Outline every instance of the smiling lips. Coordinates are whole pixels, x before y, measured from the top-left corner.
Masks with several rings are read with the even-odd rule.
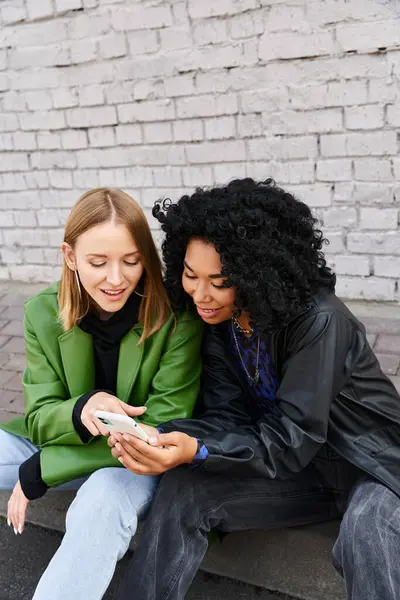
[[[120,298],[123,294],[125,291],[125,289],[120,289],[122,290],[101,290],[109,299],[116,300]]]
[[[212,317],[217,315],[221,308],[206,309],[196,305],[197,311],[200,316],[208,318]]]

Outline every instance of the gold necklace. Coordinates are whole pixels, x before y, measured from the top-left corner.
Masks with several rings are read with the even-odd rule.
[[[254,331],[253,328],[246,329],[242,326],[241,325],[238,320],[234,315],[232,318],[232,320],[236,328],[242,333],[247,334],[245,335],[253,334]]]
[[[232,332],[238,354],[239,358],[247,376],[253,385],[257,385],[259,378],[259,366],[260,344],[260,336],[258,336],[257,350],[256,361],[256,366],[254,376],[252,377],[249,372],[246,366],[241,353],[236,334],[233,324],[233,317],[231,321]]]

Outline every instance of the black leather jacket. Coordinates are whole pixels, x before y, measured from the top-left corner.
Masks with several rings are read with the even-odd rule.
[[[198,418],[172,421],[162,426],[165,432],[178,430],[202,439],[209,450],[209,455],[200,468],[207,471],[247,477],[257,476],[282,479],[300,471],[310,462],[325,442],[349,461],[385,484],[400,496],[400,398],[392,383],[382,372],[378,362],[366,339],[364,327],[332,292],[321,290],[308,308],[294,319],[284,328],[266,340],[280,384],[270,410],[258,422],[252,419],[248,405],[250,389],[233,363],[230,350],[219,326],[208,326],[204,343],[204,372],[202,393],[199,402],[200,414]]]

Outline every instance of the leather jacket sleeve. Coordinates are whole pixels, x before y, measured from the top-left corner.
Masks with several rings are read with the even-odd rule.
[[[255,423],[247,413],[245,391],[229,362],[209,354],[206,361],[203,386],[204,413],[199,419],[173,421],[162,426],[165,432],[178,430],[202,439],[210,453],[201,468],[208,471],[251,477],[259,476],[282,479],[300,471],[309,463],[326,440],[330,407],[332,402],[348,378],[357,359],[359,348],[363,345],[362,333],[356,330],[351,320],[339,311],[320,311],[306,316],[290,335],[286,343],[286,357],[281,368],[281,379],[275,401],[276,407]]]

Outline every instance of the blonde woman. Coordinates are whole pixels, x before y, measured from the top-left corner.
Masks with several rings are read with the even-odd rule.
[[[138,518],[143,516],[150,502],[158,480],[156,476],[137,476],[126,469],[112,455],[108,446],[105,426],[93,415],[97,409],[133,416],[144,425],[153,426],[172,419],[190,416],[198,393],[201,368],[200,349],[202,326],[197,318],[187,314],[173,315],[163,286],[160,261],[144,214],[135,201],[121,190],[101,188],[89,191],[81,197],[73,208],[67,221],[62,249],[64,262],[61,280],[25,303],[25,333],[27,364],[23,379],[26,408],[25,417],[0,426],[0,489],[13,490],[8,506],[8,522],[17,534],[23,533],[27,504],[55,487],[80,489],[67,514],[66,533],[61,545],[41,579],[34,596],[34,600],[98,600],[102,598],[114,573],[116,563],[125,553],[136,530]]]

